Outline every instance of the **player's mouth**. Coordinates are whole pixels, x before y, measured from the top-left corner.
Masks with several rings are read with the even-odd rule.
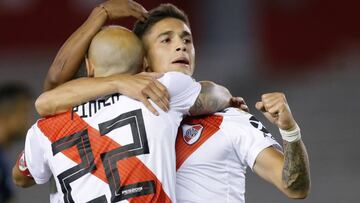
[[[189,68],[190,63],[188,59],[185,57],[178,57],[180,58],[176,58],[173,62],[172,60],[172,64],[180,65],[185,67],[188,68]]]

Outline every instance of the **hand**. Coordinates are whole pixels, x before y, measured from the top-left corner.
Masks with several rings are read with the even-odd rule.
[[[132,0],[109,0],[102,4],[102,6],[106,11],[110,20],[119,19],[117,18],[132,16],[136,18],[141,21],[145,21],[148,16],[148,13],[146,9],[142,6],[136,2]]]
[[[170,97],[165,86],[156,80],[164,75],[160,73],[153,73],[144,72],[134,75],[119,75],[117,82],[115,77],[116,85],[117,83],[119,93],[123,94],[131,98],[141,101],[153,114],[158,115],[160,114],[156,110],[147,99],[149,98],[160,108],[165,111],[169,111],[169,101]]]
[[[240,109],[245,111],[248,112],[249,112],[248,106],[246,104],[243,98],[241,97],[232,97],[230,100],[230,105],[231,107],[240,108]]]
[[[296,127],[296,123],[293,117],[287,102],[286,99],[285,95],[282,93],[277,92],[273,93],[263,94],[260,101],[256,103],[255,107],[262,112],[267,119],[271,122],[277,125],[280,129],[285,130],[291,130],[295,128]]]

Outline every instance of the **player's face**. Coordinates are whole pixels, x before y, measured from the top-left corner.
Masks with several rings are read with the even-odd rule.
[[[195,51],[193,43],[190,29],[183,21],[173,18],[166,18],[153,25],[149,32],[143,37],[143,41],[146,49],[146,55],[147,67],[151,70],[155,72],[160,72],[162,73],[172,71],[178,71],[191,76],[194,72],[195,60]]]

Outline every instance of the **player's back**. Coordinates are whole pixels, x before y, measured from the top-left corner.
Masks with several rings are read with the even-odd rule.
[[[175,141],[177,129],[183,116],[193,104],[200,90],[199,84],[192,81],[193,85],[185,85],[183,89],[176,89],[170,85],[175,82],[179,85],[178,77],[183,80],[183,75],[173,74],[168,74],[161,80],[168,88],[171,98],[169,112],[166,113],[157,108],[161,116],[156,116],[146,109],[142,103],[117,94],[91,101],[74,108],[72,112],[68,112],[41,120],[32,129],[38,138],[34,139],[27,137],[27,145],[35,146],[34,141],[41,145],[44,153],[43,157],[29,155],[29,153],[40,153],[26,147],[25,152],[30,171],[37,183],[42,183],[42,179],[47,181],[50,174],[42,174],[46,171],[51,172],[54,176],[58,191],[51,195],[51,202],[120,202],[124,199],[124,202],[175,202]],[[38,167],[36,163],[44,163]],[[189,97],[184,102],[183,97]]]

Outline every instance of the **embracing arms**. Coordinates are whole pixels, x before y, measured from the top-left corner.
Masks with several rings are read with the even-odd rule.
[[[95,7],[88,18],[66,41],[57,54],[46,76],[44,84],[44,91],[50,90],[63,83],[72,79],[78,70],[84,58],[92,39],[109,18],[111,20],[129,16],[132,16],[140,20],[144,20],[147,16],[147,11],[139,4],[131,0],[109,0],[99,6]]]

